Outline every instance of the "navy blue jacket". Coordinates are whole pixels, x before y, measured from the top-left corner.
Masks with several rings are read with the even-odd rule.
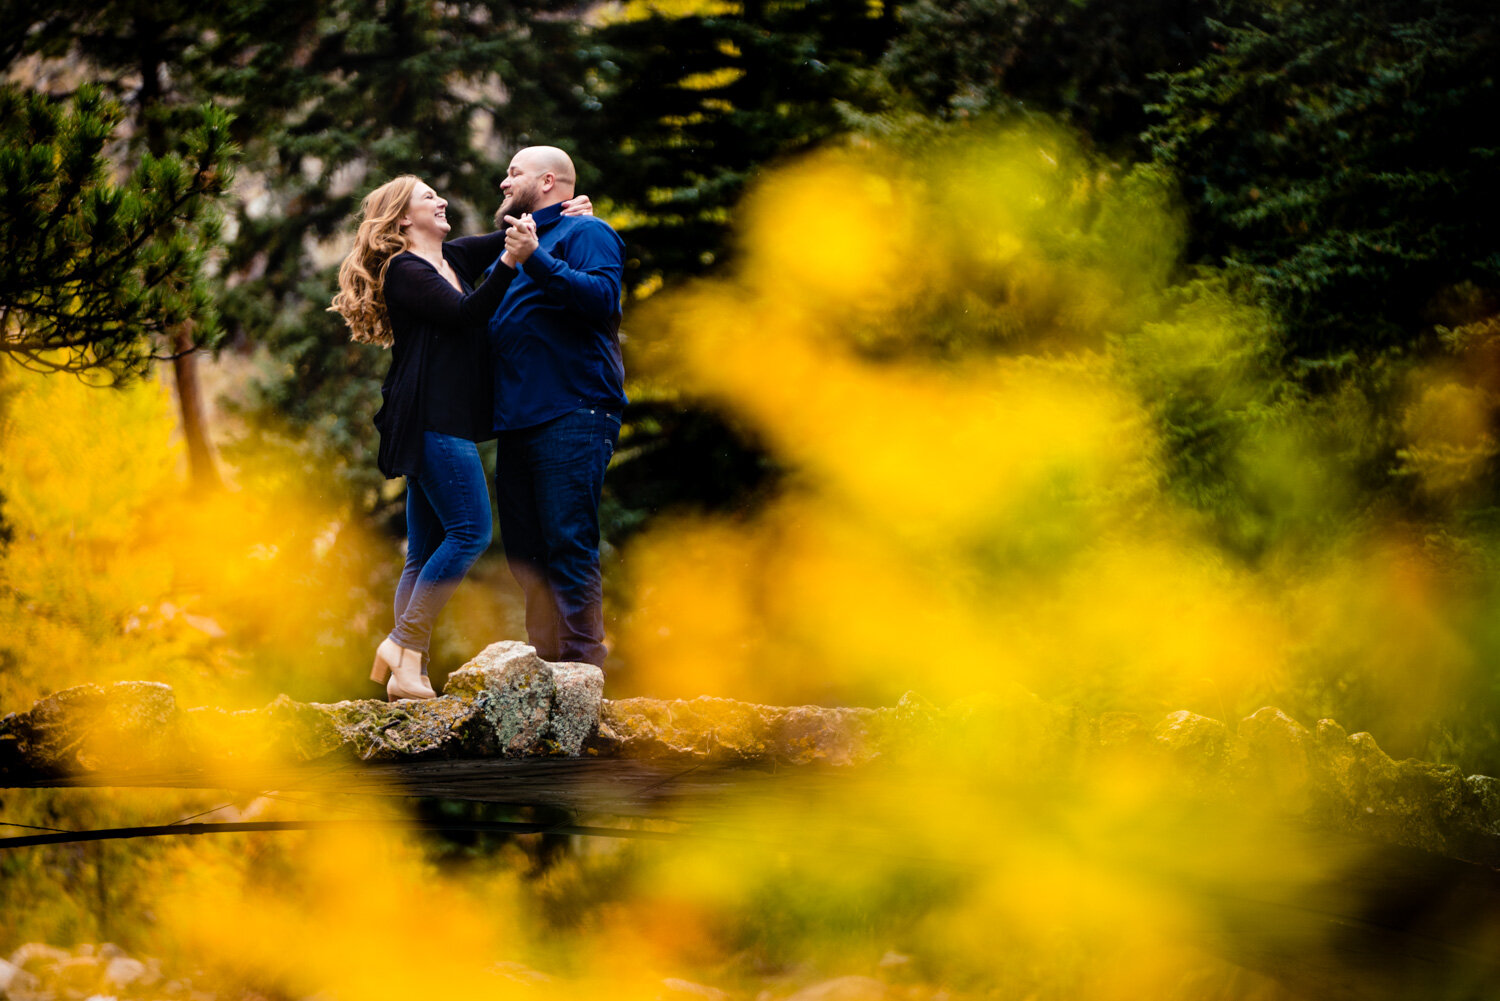
[[[494,430],[503,431],[530,428],[582,407],[596,407],[618,412],[625,406],[624,371],[618,336],[624,243],[608,224],[593,216],[562,217],[560,204],[533,213],[540,243],[514,279],[489,324],[495,379]],[[505,265],[496,265],[495,272],[510,271]]]

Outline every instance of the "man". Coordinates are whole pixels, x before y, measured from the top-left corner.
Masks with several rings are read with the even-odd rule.
[[[605,469],[616,447],[626,395],[618,335],[624,243],[608,224],[591,216],[563,217],[560,203],[573,197],[577,177],[569,156],[559,148],[527,147],[516,154],[501,187],[505,197],[497,216],[510,226],[506,243],[518,263],[518,272],[489,325],[495,372],[494,426],[498,436],[496,495],[502,541],[511,571],[524,591],[528,639],[544,660],[602,664],[605,657],[599,548],[598,511]]]

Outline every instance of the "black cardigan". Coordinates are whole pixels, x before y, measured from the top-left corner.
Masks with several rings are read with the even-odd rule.
[[[493,437],[492,367],[489,361],[487,325],[517,272],[501,264],[474,292],[456,290],[429,262],[407,251],[391,259],[382,289],[393,332],[392,361],[382,387],[382,405],[373,420],[380,433],[378,467],[387,478],[416,475],[421,469],[423,430],[433,430],[478,441]],[[466,287],[505,249],[503,231],[443,243],[443,254]]]

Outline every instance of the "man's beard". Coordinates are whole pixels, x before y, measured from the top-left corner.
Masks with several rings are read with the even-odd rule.
[[[522,214],[535,211],[535,205],[537,198],[536,192],[528,190],[519,192],[512,192],[502,203],[495,216],[495,223],[497,227],[504,226],[504,217],[508,215],[514,217],[519,218]]]

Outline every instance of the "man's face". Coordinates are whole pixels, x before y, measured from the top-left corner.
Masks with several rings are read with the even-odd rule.
[[[500,185],[504,198],[498,215],[519,216],[523,213],[534,211],[541,198],[541,187],[545,175],[518,153],[509,166],[507,176]]]

